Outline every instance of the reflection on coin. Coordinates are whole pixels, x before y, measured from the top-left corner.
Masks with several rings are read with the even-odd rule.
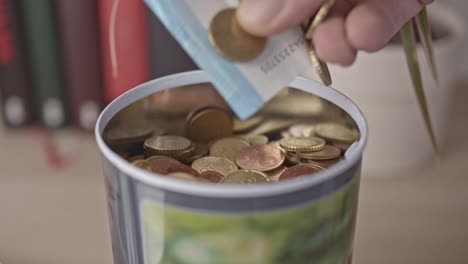
[[[181,163],[175,159],[169,157],[161,156],[154,156],[147,159],[146,160],[151,166],[154,172],[164,175],[166,175],[171,172],[171,168]]]
[[[169,173],[168,176],[179,179],[184,180],[195,182],[200,181],[197,178],[190,174],[182,172],[172,172],[174,173]]]
[[[334,159],[340,156],[341,155],[341,151],[342,150],[337,147],[329,145],[326,145],[325,148],[319,151],[311,152],[298,152],[296,155],[300,157],[305,159],[318,160],[323,160]]]
[[[218,183],[225,177],[221,174],[213,171],[206,171],[202,173],[201,172],[200,178],[204,179],[210,182],[217,183]]]
[[[210,148],[210,155],[213,156],[219,157],[223,157],[227,158],[232,161],[235,162],[235,158],[238,152],[242,149],[246,147],[249,147],[250,145],[247,141],[241,138],[237,137],[230,137],[226,138],[223,138],[213,143]]]
[[[176,155],[188,150],[192,148],[192,142],[188,139],[183,137],[177,136],[166,135],[162,136],[158,136],[152,137],[147,139],[144,144],[145,150],[145,156],[160,155],[169,155],[171,156]]]
[[[329,141],[334,142],[348,143],[352,143],[358,139],[359,133],[355,130],[353,130],[341,124],[337,123],[333,123],[321,123],[316,126],[316,131],[317,135]]]
[[[148,171],[153,172],[153,170],[151,164],[144,160],[137,160],[132,162],[133,165]]]
[[[330,74],[327,64],[319,58],[314,48],[310,42],[308,45],[309,46],[308,51],[309,57],[320,78],[321,78],[322,83],[326,86],[330,86],[332,83],[331,75]]]
[[[320,8],[317,12],[305,35],[305,39],[311,40],[314,32],[318,25],[325,20],[325,19],[329,13],[336,1],[337,0],[325,0],[321,7]]]
[[[189,157],[185,158],[182,159],[184,163],[190,164],[191,163],[197,159],[202,157],[208,154],[208,146],[205,144],[197,143],[193,143],[194,148]]]
[[[265,47],[266,43],[266,39],[252,35],[242,29],[236,17],[236,12],[234,8],[230,8],[221,11],[213,17],[209,26],[209,41],[217,52],[225,58],[232,61],[244,62],[252,60],[261,54]]]
[[[145,159],[144,155],[135,155],[137,156],[133,156],[127,159],[129,162],[133,162],[139,160],[143,160]]]
[[[316,165],[297,165],[287,169],[280,175],[279,179],[280,181],[282,180],[291,179],[306,175],[310,175],[325,169],[323,167]]]
[[[234,119],[234,131],[237,132],[243,132],[247,130],[249,130],[260,124],[263,120],[263,117],[259,116],[254,116],[250,118],[245,120]]]
[[[243,149],[237,154],[236,158],[236,162],[239,167],[249,170],[264,171],[269,171],[274,169],[278,167],[283,163],[285,158],[282,152],[277,148],[273,146],[269,145],[255,145]]]
[[[221,182],[222,183],[237,184],[253,184],[265,182],[269,182],[270,181],[266,175],[262,173],[257,171],[247,170],[238,170],[234,172],[225,177]]]
[[[132,126],[129,125],[125,126],[119,126],[108,129],[104,132],[103,137],[106,143],[111,148],[116,151],[131,152],[140,151],[142,147],[144,141],[154,133],[152,126],[139,124]]]
[[[342,160],[341,156],[337,158],[328,160],[311,160],[303,159],[301,160],[301,164],[308,165],[316,165],[320,166],[324,168],[328,168]]]
[[[119,143],[123,141],[143,141],[153,133],[153,129],[150,125],[139,124],[137,125],[119,126],[111,128],[105,131],[103,135],[104,139],[108,144]]]
[[[289,151],[305,152],[322,150],[325,146],[325,142],[323,139],[316,137],[294,137],[290,138],[285,138],[280,141],[280,145],[284,150]]]
[[[341,149],[342,153],[346,152],[348,148],[349,148],[351,144],[350,143],[336,142],[332,142],[332,145],[337,147]]]
[[[288,131],[293,137],[309,137],[314,135],[315,126],[308,124],[298,124],[291,126]]]
[[[192,168],[198,172],[201,173],[208,171],[212,171],[217,172],[225,176],[237,170],[238,169],[236,164],[230,160],[226,158],[222,157],[216,157],[206,156],[208,157],[203,157],[196,160],[192,163]]]
[[[187,137],[192,140],[196,142],[205,143],[209,143],[214,140],[232,135],[233,131],[233,118],[231,114],[226,110],[222,108],[213,106],[213,107],[206,108],[196,114],[191,118],[187,120],[185,128],[185,132]]]
[[[164,175],[175,172],[184,172],[192,175],[198,178],[199,174],[199,173],[191,168],[190,166],[185,165],[174,159],[169,157],[160,156],[158,157],[151,157],[146,160],[151,166],[154,172]]]
[[[279,167],[271,171],[265,172],[264,173],[268,176],[270,180],[274,181],[278,181],[280,176],[287,168],[288,167],[282,166]]]
[[[267,144],[269,140],[267,136],[263,135],[249,135],[245,136],[242,136],[252,145],[256,145]]]

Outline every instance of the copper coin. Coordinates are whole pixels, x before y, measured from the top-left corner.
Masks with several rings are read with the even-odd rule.
[[[151,166],[153,169],[153,171],[159,174],[166,175],[176,172],[184,172],[192,175],[196,177],[198,177],[200,174],[189,166],[185,165],[181,163],[175,159],[168,157],[160,156],[158,157],[151,157],[146,160]]]
[[[239,152],[236,157],[236,163],[242,168],[247,170],[264,171],[269,171],[274,169],[278,167],[283,163],[285,158],[283,154],[279,149],[267,144],[265,145],[256,145],[245,148],[240,151]]]
[[[166,175],[172,172],[173,172],[172,168],[181,164],[180,162],[175,159],[169,157],[161,156],[154,156],[147,159],[146,160],[151,166],[152,167],[154,172],[159,174]]]
[[[186,122],[185,131],[187,137],[194,141],[207,144],[214,140],[232,135],[233,131],[233,116],[226,110],[220,107],[213,106],[204,109],[196,114],[192,117]]]
[[[191,167],[187,165],[180,163],[176,164],[174,164],[174,165],[168,168],[169,173],[182,172],[193,175],[195,177],[199,177],[200,175],[200,173],[199,173]]]
[[[297,165],[290,168],[289,168],[282,173],[279,178],[280,181],[283,180],[291,179],[306,175],[310,175],[318,172],[324,169],[323,167],[316,165]]]
[[[218,183],[225,177],[221,174],[217,172],[211,171],[206,171],[202,173],[201,172],[200,178],[208,180],[209,182]]]
[[[341,155],[341,151],[342,150],[337,147],[329,145],[326,145],[324,149],[319,151],[311,152],[300,152],[296,153],[296,155],[302,158],[313,160],[325,160],[334,159],[340,156]]]

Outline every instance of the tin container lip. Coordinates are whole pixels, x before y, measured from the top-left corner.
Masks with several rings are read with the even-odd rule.
[[[367,124],[364,116],[360,109],[347,97],[334,89],[324,86],[317,82],[300,77],[296,78],[289,86],[317,95],[335,104],[349,114],[356,123],[361,135],[360,140],[354,143],[345,154],[345,159],[324,171],[317,173],[312,177],[303,177],[288,181],[280,182],[273,184],[243,185],[223,185],[221,189],[218,184],[204,183],[187,183],[183,181],[166,177],[155,177],[154,174],[137,168],[133,166],[110,149],[105,143],[102,137],[102,132],[113,116],[130,104],[153,93],[170,88],[210,82],[209,76],[204,71],[191,71],[167,76],[144,83],[124,93],[108,105],[101,113],[96,123],[95,134],[98,146],[104,157],[120,171],[136,180],[158,188],[165,189],[175,192],[207,197],[237,198],[274,196],[306,189],[332,179],[347,172],[360,161],[367,142],[368,132]]]

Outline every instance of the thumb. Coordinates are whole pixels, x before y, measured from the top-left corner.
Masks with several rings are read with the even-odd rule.
[[[237,14],[238,19],[241,25],[244,29],[252,34],[260,36],[267,36],[284,30],[288,28],[299,24],[317,11],[323,1],[324,0],[242,0],[238,9]]]

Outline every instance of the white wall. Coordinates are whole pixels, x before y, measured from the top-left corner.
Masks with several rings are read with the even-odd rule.
[[[468,15],[467,17],[468,11],[468,1],[466,0],[436,0],[434,4],[432,5],[442,5],[452,7],[459,15],[465,19],[465,41],[463,46],[460,50],[459,53],[463,58],[462,64],[463,72],[468,73]],[[464,74],[464,81],[468,82],[468,74]]]

